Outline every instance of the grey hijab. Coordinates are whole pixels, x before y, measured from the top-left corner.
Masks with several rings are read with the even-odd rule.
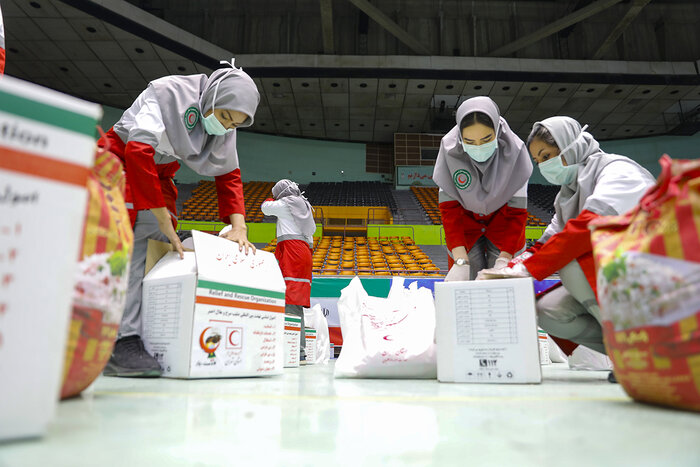
[[[481,214],[490,214],[496,211],[509,201],[513,196],[529,180],[533,167],[525,144],[509,127],[506,121],[501,117],[497,104],[488,97],[481,96],[468,99],[459,106],[456,116],[456,125],[443,137],[433,173],[433,181],[451,197],[459,201],[466,210]],[[481,112],[489,116],[494,124],[497,141],[497,149],[489,159],[483,162],[475,162],[463,149],[460,123],[465,116],[476,111]],[[460,189],[456,184],[467,185]]]
[[[551,134],[559,148],[566,149],[561,154],[568,165],[576,164],[578,168],[577,176],[570,184],[562,186],[555,199],[554,205],[556,214],[562,225],[571,219],[576,217],[585,209],[600,215],[615,215],[624,213],[628,208],[629,204],[639,199],[631,200],[630,197],[639,197],[639,188],[623,180],[617,185],[595,191],[597,182],[604,168],[612,162],[621,161],[628,163],[630,172],[635,171],[639,173],[641,178],[650,186],[654,183],[654,178],[649,172],[634,161],[625,156],[605,153],[591,134],[583,130],[579,122],[567,116],[555,116],[533,124],[533,132],[540,126],[545,127]]]
[[[274,198],[286,204],[289,208],[295,223],[303,236],[312,239],[316,229],[316,224],[313,217],[312,208],[308,200],[304,197],[296,183],[287,179],[282,179],[275,184],[272,189],[272,193]]]
[[[205,74],[185,76],[168,76],[153,81],[148,85],[153,87],[160,107],[168,138],[174,150],[175,156],[200,175],[209,176],[225,175],[239,167],[236,145],[236,130],[221,136],[208,135],[205,130],[201,121],[203,117],[212,107],[239,111],[249,116],[239,128],[252,125],[254,117],[260,98],[256,85],[246,73],[234,66],[232,59],[231,63],[220,62],[229,66],[215,70],[208,78]],[[212,102],[216,93],[216,103]]]

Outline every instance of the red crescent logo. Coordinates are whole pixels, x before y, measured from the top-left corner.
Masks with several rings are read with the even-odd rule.
[[[389,335],[385,335],[383,338],[384,340],[389,341],[393,341],[393,338]]]
[[[229,343],[234,347],[239,345],[240,343],[240,338],[237,343],[233,342],[233,337],[235,333],[239,333],[241,331],[237,330],[233,330],[229,335]]]

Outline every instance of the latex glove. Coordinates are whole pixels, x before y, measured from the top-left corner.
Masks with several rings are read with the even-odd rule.
[[[461,265],[453,264],[449,271],[444,280],[445,282],[454,281],[468,281],[470,278],[470,268],[469,264]]]
[[[512,259],[508,264],[509,267],[513,267],[514,265],[519,264],[523,262],[532,256],[533,256],[533,253],[526,251],[520,255]]]
[[[507,267],[509,263],[510,259],[508,258],[499,256],[496,260],[493,269],[501,269]]]
[[[519,278],[530,277],[529,271],[520,263],[511,267],[507,267],[500,269],[492,268],[479,271],[476,280],[483,280],[507,278]]]

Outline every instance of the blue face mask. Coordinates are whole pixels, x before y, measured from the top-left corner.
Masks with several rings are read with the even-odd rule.
[[[562,162],[562,156],[560,155],[538,164],[539,170],[546,180],[555,185],[565,185],[571,183],[576,178],[578,167],[577,165],[570,165],[564,166]]]
[[[213,112],[208,116],[203,118],[202,121],[205,130],[208,134],[213,135],[220,136],[224,135],[233,131],[233,129],[226,129],[216,117]]]
[[[540,171],[547,181],[556,185],[565,185],[569,184],[575,180],[578,172],[578,164],[572,164],[564,166],[562,160],[563,154],[571,148],[582,136],[588,125],[585,125],[577,137],[567,146],[560,152],[558,156],[538,164]]]
[[[222,136],[235,130],[233,129],[226,129],[220,121],[216,117],[214,112],[215,108],[214,108],[218,91],[219,84],[225,77],[219,80],[216,84],[215,90],[212,102],[212,112],[209,116],[202,118],[202,123],[206,132],[211,135]]]
[[[497,147],[497,141],[495,138],[491,142],[485,143],[481,145],[473,145],[462,142],[463,149],[474,161],[479,162],[483,162],[487,160],[494,154]]]

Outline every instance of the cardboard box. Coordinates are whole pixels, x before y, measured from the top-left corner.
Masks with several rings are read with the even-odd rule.
[[[305,327],[305,342],[306,360],[306,364],[309,365],[314,364],[316,359],[316,352],[317,338],[316,329]]]
[[[542,329],[538,328],[538,341],[539,345],[540,365],[547,365],[552,363],[550,358],[549,351],[548,334]]]
[[[87,199],[86,182],[94,160],[96,127],[102,113],[101,107],[6,75],[0,78],[0,418],[0,440],[43,435],[54,412],[59,397],[73,291]]]
[[[301,318],[293,315],[285,315],[284,340],[285,338],[285,359],[284,368],[299,367],[300,355],[300,344],[301,322]]]
[[[436,283],[435,292],[437,323],[437,358],[438,380],[443,382],[504,383],[541,383],[541,373],[533,285],[531,278],[477,281]]]
[[[159,360],[164,371],[163,376],[177,378],[205,378],[238,377],[282,374],[284,359],[284,312],[285,284],[276,260],[271,253],[258,250],[255,255],[240,252],[238,244],[209,234],[193,231],[194,252],[186,252],[182,261],[175,252],[166,252],[144,278],[142,307],[144,334],[143,338],[146,349]]]

